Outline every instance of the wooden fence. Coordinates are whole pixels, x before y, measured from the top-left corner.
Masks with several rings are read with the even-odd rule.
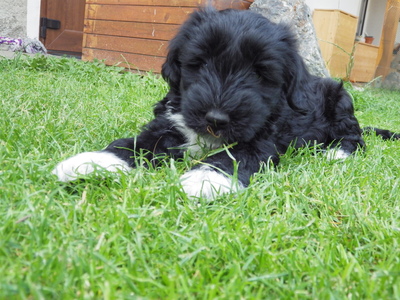
[[[160,72],[161,66],[165,59],[169,40],[175,35],[179,27],[196,8],[203,5],[212,5],[218,9],[228,8],[247,9],[253,1],[227,0],[103,0],[87,0],[86,4],[84,28],[83,53],[82,60],[88,60],[99,59],[110,65],[117,64],[124,67],[135,70]]]

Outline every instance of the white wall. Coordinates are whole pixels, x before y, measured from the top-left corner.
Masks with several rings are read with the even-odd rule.
[[[315,9],[339,9],[356,16],[358,16],[360,11],[361,4],[361,0],[305,0],[306,3],[310,8],[312,12]]]
[[[27,22],[26,26],[27,30],[26,35],[30,38],[39,39],[40,14],[40,0],[27,0]]]
[[[383,26],[384,17],[386,6],[386,1],[378,0],[370,0],[368,6],[366,17],[364,30],[364,34],[366,34],[374,36],[374,40],[373,45],[379,45]]]

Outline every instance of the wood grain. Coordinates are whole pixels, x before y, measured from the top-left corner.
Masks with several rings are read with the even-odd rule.
[[[83,48],[83,54],[84,54],[82,59],[86,61],[91,61],[95,59],[99,59],[104,60],[106,64],[111,65],[116,65],[124,67],[131,70],[142,71],[147,71],[160,72],[162,64],[164,63],[165,59],[164,57],[149,56],[137,54],[124,53],[104,50],[97,49]]]
[[[180,7],[161,7],[139,6],[115,5],[107,5],[87,4],[87,19],[108,20],[114,20],[136,22],[153,23],[182,24],[191,12],[193,12],[194,8]]]
[[[315,9],[313,16],[313,20],[321,51],[323,58],[332,77],[346,78],[348,75],[351,54],[353,49],[357,26],[357,17],[339,10],[323,10]]]
[[[100,4],[123,5],[128,5],[151,6],[172,6],[179,7],[177,6],[186,7],[196,7],[203,4],[204,0],[183,0],[185,1],[179,0],[87,0],[86,3],[89,4]]]
[[[187,7],[191,7],[196,8],[200,6],[204,6],[208,5],[213,6],[218,9],[230,8],[241,9],[248,9],[251,4],[254,0],[244,0],[240,1],[234,0],[180,0],[87,0],[86,3],[89,4],[96,4],[125,5],[152,6],[164,6]]]
[[[91,34],[86,36],[86,43],[85,47],[88,48],[110,50],[112,51],[129,53],[150,55],[155,56],[166,56],[168,41],[150,40],[142,39],[126,37],[111,36],[99,35],[95,35]]]
[[[379,47],[370,44],[362,43],[357,43],[354,54],[354,64],[350,76],[350,80],[354,82],[369,82],[373,80],[377,65]]]
[[[147,39],[164,40],[170,40],[177,32],[179,28],[179,25],[171,24],[143,23],[124,21],[91,20],[87,20],[85,24],[84,32],[87,34],[100,34],[114,36],[134,37]]]

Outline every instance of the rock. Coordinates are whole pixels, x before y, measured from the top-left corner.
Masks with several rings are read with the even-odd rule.
[[[322,77],[330,77],[329,72],[326,67],[321,54],[312,19],[310,8],[305,4],[304,0],[257,0],[251,5],[250,10],[254,11],[261,14],[273,22],[278,23],[282,22],[290,25],[298,40],[299,53],[303,58],[305,63],[311,74]]]
[[[383,81],[382,83],[382,87],[387,89],[394,90],[400,90],[400,73],[398,72],[390,72]]]
[[[381,87],[384,88],[392,90],[400,90],[400,44],[395,46],[397,47],[393,50],[393,54],[394,58],[393,58],[390,66],[391,70],[390,72],[382,81]]]
[[[391,68],[397,71],[400,71],[400,50],[395,56],[391,63]]]

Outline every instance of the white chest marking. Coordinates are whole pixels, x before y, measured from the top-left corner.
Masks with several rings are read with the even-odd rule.
[[[222,139],[217,139],[210,136],[210,138],[203,137],[199,135],[192,129],[188,127],[185,123],[183,115],[179,113],[168,113],[168,118],[179,131],[184,135],[186,142],[183,146],[187,148],[192,156],[197,156],[207,151],[220,148],[223,144]]]

